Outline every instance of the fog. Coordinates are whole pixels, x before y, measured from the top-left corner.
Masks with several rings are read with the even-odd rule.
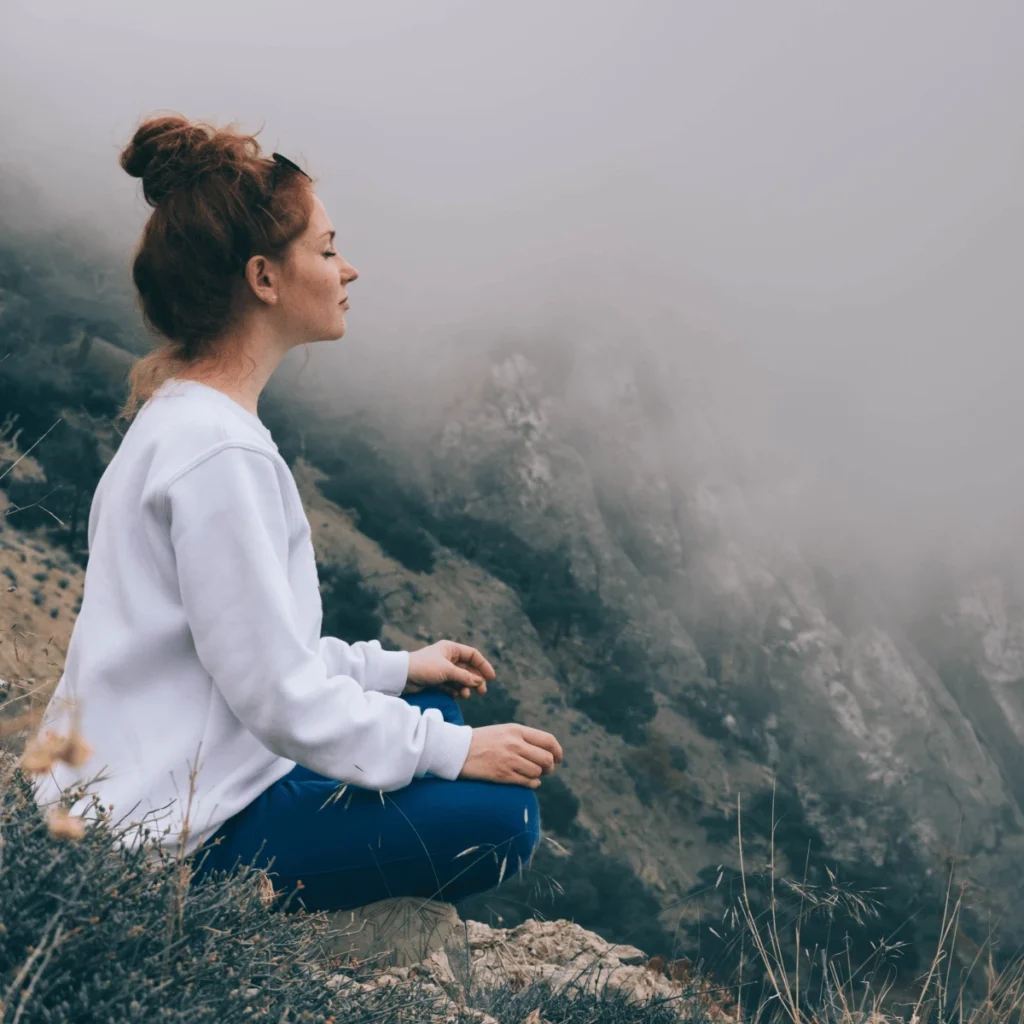
[[[1024,235],[1024,7],[1017,0],[860,2],[687,0],[522,2],[220,3],[44,5],[7,0],[0,50],[2,169],[31,175],[55,224],[72,217],[127,254],[149,209],[116,159],[139,119],[164,109],[256,130],[266,151],[279,149],[310,170],[339,234],[339,249],[359,270],[345,339],[312,347],[299,379],[338,404],[378,395],[382,416],[397,421],[447,406],[491,337],[534,339],[612,361],[640,348],[666,367],[662,384],[681,406],[698,402],[741,467],[757,522],[850,563],[909,566],[940,553],[959,564],[1004,550],[1019,558],[1024,517],[1022,239]]]

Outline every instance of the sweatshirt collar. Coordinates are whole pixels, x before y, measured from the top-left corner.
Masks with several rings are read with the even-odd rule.
[[[212,396],[214,400],[219,402],[232,410],[247,421],[269,440],[273,442],[272,434],[262,421],[229,395],[218,389],[204,383],[195,380],[172,377],[165,380],[158,390],[173,390],[178,392],[191,390]]]

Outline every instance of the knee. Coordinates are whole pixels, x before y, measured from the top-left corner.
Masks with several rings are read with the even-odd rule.
[[[483,841],[509,853],[506,875],[512,874],[512,868],[518,869],[518,863],[527,863],[540,841],[540,814],[538,802],[534,791],[523,786],[494,783],[495,792],[489,804],[484,829]]]

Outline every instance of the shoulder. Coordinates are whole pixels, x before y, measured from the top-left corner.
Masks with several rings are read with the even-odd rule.
[[[213,524],[229,522],[238,530],[269,528],[271,533],[285,535],[305,516],[290,470],[280,455],[257,443],[237,438],[220,440],[198,452],[163,479],[160,491],[160,503],[170,523],[197,524],[205,530]]]
[[[225,438],[204,438],[205,443],[197,445],[191,456],[178,464],[163,480],[163,489],[167,492],[176,482],[189,475],[195,475],[200,469],[212,480],[221,480],[225,485],[235,480],[257,477],[266,481],[277,480],[280,475],[280,464],[287,468],[279,454],[264,444],[247,438],[229,437]]]
[[[148,459],[152,470],[151,479],[157,490],[164,491],[176,480],[220,453],[235,453],[233,460],[244,464],[256,460],[255,464],[266,463],[274,466],[277,472],[288,469],[276,446],[270,439],[216,405],[185,394],[159,399],[146,407],[132,427],[136,435],[134,447]],[[226,455],[217,459],[218,464],[225,464],[232,455]],[[251,453],[250,457],[242,456],[246,452]]]

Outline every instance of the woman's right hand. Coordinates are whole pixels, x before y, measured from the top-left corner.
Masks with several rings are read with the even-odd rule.
[[[540,776],[552,773],[555,765],[561,762],[563,754],[560,744],[553,735],[545,731],[515,723],[474,727],[469,751],[459,777],[522,785],[535,789],[541,785]]]

